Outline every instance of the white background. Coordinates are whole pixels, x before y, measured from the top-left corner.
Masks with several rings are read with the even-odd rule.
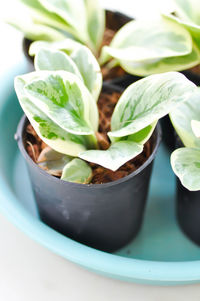
[[[156,287],[122,282],[102,277],[87,271],[75,265],[52,253],[30,239],[12,225],[0,214],[0,301],[106,301],[127,301],[131,300],[138,301],[170,301],[179,300],[186,301],[190,300],[195,301],[200,301],[200,285],[195,285],[175,287]],[[22,59],[21,44],[21,34],[7,25],[0,22],[1,43],[0,46],[0,76],[10,68]],[[166,0],[125,0],[121,1],[113,0],[102,0],[102,4],[109,8],[114,8],[138,17],[148,17],[152,14],[156,14],[160,8],[171,8],[171,3]],[[0,1],[0,18],[2,19],[11,13],[20,14],[21,12],[17,11],[15,1]]]

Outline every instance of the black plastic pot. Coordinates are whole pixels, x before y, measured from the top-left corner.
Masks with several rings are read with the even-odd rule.
[[[200,85],[200,75],[189,70],[186,70],[182,72],[187,78],[198,86]]]
[[[160,122],[162,130],[162,139],[165,145],[170,152],[172,152],[173,151],[175,147],[175,143],[174,130],[173,126],[168,115],[167,115],[162,118],[161,118]]]
[[[23,38],[22,43],[22,45],[23,51],[28,63],[28,68],[30,72],[34,71],[34,59],[33,57],[29,55],[29,48],[31,44],[33,41],[30,40],[26,38]]]
[[[121,27],[133,19],[121,13],[116,11],[106,10],[106,27],[112,30],[118,31]],[[107,80],[105,81],[111,84],[120,86],[125,88],[129,85],[137,80],[141,79],[141,77],[132,75],[126,73],[122,76],[120,76],[114,79]],[[32,41],[24,37],[23,42],[23,51],[29,63],[29,69],[30,71],[34,70],[33,61],[34,61],[33,57],[29,56],[28,51],[29,53],[29,48]]]
[[[25,159],[27,164],[33,189],[41,220],[54,229],[67,236],[77,241],[98,249],[111,252],[116,250],[124,246],[137,235],[141,225],[147,196],[153,162],[161,139],[161,132],[159,124],[156,128],[151,138],[152,152],[150,156],[142,166],[131,174],[123,178],[116,181],[104,184],[93,184],[87,185],[79,184],[63,181],[50,175],[40,168],[31,159],[25,149],[26,132],[25,131],[28,120],[24,114],[18,126],[16,136],[19,148]],[[104,91],[109,92],[109,88],[104,86]]]
[[[183,231],[187,236],[189,238],[194,242],[199,245],[200,245],[200,191],[190,191],[182,185],[179,179],[177,177],[177,202],[176,206],[177,212],[177,219],[181,228]],[[175,133],[176,143],[176,148],[183,147],[183,145],[179,137]]]
[[[200,191],[190,191],[184,187],[178,179],[177,180],[177,218],[180,226],[184,233],[194,242],[199,245],[200,245]]]

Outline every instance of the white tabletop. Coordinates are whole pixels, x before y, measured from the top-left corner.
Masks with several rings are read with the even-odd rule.
[[[200,301],[200,284],[187,286],[161,287],[133,284],[106,278],[87,271],[72,263],[52,253],[37,243],[33,241],[15,227],[0,214],[0,300],[5,301],[76,301],[80,300],[83,301],[133,301],[170,301],[179,300],[186,301],[190,300],[195,301]],[[22,58],[21,47],[21,34],[16,31],[7,25],[0,24],[1,39],[0,58],[0,72],[1,74]],[[165,0],[123,0],[123,8],[120,1],[114,0],[102,0],[103,4],[110,8],[115,8],[124,12],[132,12],[133,15],[142,16],[144,11],[148,17],[151,12],[155,12],[155,3],[159,3],[159,7],[165,6],[169,7],[170,3]],[[9,2],[0,3],[0,14],[3,15],[5,10],[9,11]]]

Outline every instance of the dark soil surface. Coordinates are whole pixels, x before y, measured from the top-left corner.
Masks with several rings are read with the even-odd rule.
[[[133,159],[129,161],[114,172],[110,170],[96,164],[89,163],[93,170],[93,175],[91,183],[96,184],[100,184],[114,181],[124,177],[128,175],[137,169],[147,160],[150,155],[152,151],[151,140],[150,140],[145,144],[143,152]],[[117,92],[108,93],[102,92],[99,99],[98,103],[99,115],[99,132],[97,133],[97,137],[99,144],[99,148],[103,150],[107,149],[109,147],[110,143],[107,133],[110,129],[111,117],[115,106],[121,94]],[[47,146],[38,136],[31,125],[32,124],[28,124],[26,131],[27,135],[26,140],[26,149],[31,158],[37,163],[37,160],[42,150]]]
[[[189,69],[188,70],[194,74],[199,75],[200,77],[200,65],[198,65]]]

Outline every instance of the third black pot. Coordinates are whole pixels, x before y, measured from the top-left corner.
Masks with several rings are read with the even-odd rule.
[[[180,226],[185,234],[194,242],[199,245],[200,245],[200,191],[190,191],[183,186],[179,180],[177,180],[177,218]]]
[[[159,124],[156,128],[151,138],[151,146],[152,152],[148,159],[137,170],[125,177],[113,182],[102,184],[93,184],[87,185],[79,184],[63,181],[48,174],[32,161],[25,149],[27,117],[23,116],[19,124],[16,135],[19,148],[25,159],[27,164],[37,205],[41,219],[48,225],[63,234],[75,240],[95,248],[106,251],[114,251],[122,247],[135,237],[140,229],[143,217],[153,163],[161,138],[161,132]],[[108,91],[108,87],[104,87],[104,91]]]
[[[187,236],[189,238],[194,242],[199,245],[200,245],[200,191],[190,191],[182,185],[179,179],[177,177],[177,202],[176,206],[177,214],[177,218],[180,226],[183,231]],[[179,137],[175,133],[176,144],[176,148],[183,147],[183,145]]]

